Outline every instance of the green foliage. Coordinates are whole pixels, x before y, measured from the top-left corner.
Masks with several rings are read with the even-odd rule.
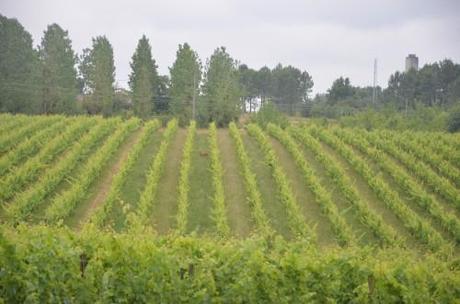
[[[47,125],[41,130],[29,137],[22,141],[15,147],[11,149],[6,153],[0,157],[0,177],[7,173],[9,171],[22,160],[23,160],[34,155],[49,140],[58,134],[65,126],[68,123],[64,117],[54,123],[52,121],[51,124],[47,120]],[[25,137],[23,133],[21,137],[23,139]],[[38,130],[35,126],[33,130]]]
[[[267,124],[271,123],[279,126],[282,128],[286,128],[288,125],[288,120],[286,116],[281,112],[277,108],[272,102],[266,102],[260,109],[260,110],[251,117],[251,120],[266,129]]]
[[[403,245],[403,240],[401,240],[392,227],[386,223],[380,215],[369,208],[368,203],[361,199],[356,188],[336,160],[325,153],[318,140],[317,140],[305,131],[307,130],[290,128],[290,132],[303,143],[305,147],[313,151],[316,160],[317,160],[321,163],[347,200],[354,208],[358,214],[362,222],[372,230],[376,237],[380,239],[384,245],[388,245],[399,246]]]
[[[23,113],[37,113],[40,109],[39,97],[40,87],[37,83],[39,74],[38,67],[38,54],[33,48],[33,42],[31,36],[16,19],[10,19],[0,14],[0,108],[0,112]]]
[[[38,154],[31,158],[30,158],[16,170],[4,176],[0,182],[0,201],[8,201],[19,191],[35,179],[42,170],[54,160],[74,142],[79,136],[90,128],[91,124],[91,120],[85,121],[81,124],[77,122],[78,121],[74,119],[69,121],[67,126],[62,133],[50,140],[47,144]]]
[[[301,171],[305,181],[305,183],[313,193],[323,212],[329,220],[338,239],[338,243],[342,246],[350,245],[356,242],[355,238],[351,229],[344,219],[340,214],[329,193],[321,184],[318,179],[316,174],[307,162],[297,143],[292,138],[289,134],[273,124],[268,124],[267,131],[274,137],[281,142],[293,157],[297,166],[298,166]]]
[[[199,87],[201,80],[201,64],[197,54],[186,42],[182,45],[180,44],[177,52],[175,61],[170,69],[171,81],[171,85],[169,93],[171,100],[171,113],[177,117],[181,126],[188,124],[190,120],[194,119],[193,114],[193,98],[198,99],[199,93]]]
[[[308,99],[308,94],[310,93],[313,86],[313,81],[310,75],[306,71],[302,71],[292,66],[283,66],[279,63],[272,71],[272,84],[271,93],[273,101],[282,111],[291,115],[295,114],[296,105],[301,105],[306,103]]]
[[[158,183],[164,170],[164,166],[167,155],[168,148],[174,135],[176,134],[178,126],[178,122],[175,118],[168,122],[166,129],[163,133],[163,137],[159,149],[154,158],[147,173],[147,179],[139,200],[137,213],[135,216],[139,222],[143,224],[148,220],[155,202],[155,198],[158,186]]]
[[[454,108],[453,108],[448,117],[447,122],[447,130],[452,133],[460,131],[460,103]]]
[[[387,107],[379,111],[372,109],[368,109],[350,116],[344,116],[339,119],[340,125],[347,127],[360,127],[368,130],[377,129],[402,130],[433,131],[444,131],[446,128],[448,114],[445,110],[433,107],[427,107],[419,105],[406,113],[399,112],[391,107]]]
[[[199,119],[202,124],[206,124],[210,122],[215,122],[220,127],[228,125],[229,122],[234,120],[239,116],[240,110],[240,90],[236,65],[236,61],[227,53],[225,48],[222,47],[215,50],[213,54],[208,61],[206,71],[203,87],[203,96],[199,100],[199,104],[198,108],[199,114]]]
[[[363,178],[369,186],[375,193],[395,214],[404,224],[413,235],[428,245],[429,249],[433,251],[437,251],[446,247],[447,243],[435,229],[424,219],[420,217],[405,204],[401,199],[398,193],[394,190],[384,181],[382,177],[375,173],[373,171],[365,161],[350,148],[343,143],[343,141],[351,142],[352,136],[346,133],[341,133],[339,138],[328,131],[315,128],[311,128],[310,132],[335,149],[344,157],[347,161]]]
[[[33,135],[37,130],[46,126],[47,125],[57,121],[60,118],[57,116],[50,116],[46,117],[44,116],[40,116],[35,120],[23,125],[16,127],[13,133],[12,131],[4,134],[6,135],[0,138],[0,153],[4,153],[20,144],[21,140],[22,140],[26,137]]]
[[[81,201],[86,198],[90,186],[95,179],[99,177],[104,166],[117,149],[130,133],[130,132],[139,127],[139,120],[133,118],[121,124],[100,148],[87,161],[83,169],[77,177],[72,186],[60,195],[54,198],[47,208],[45,214],[46,222],[50,224],[58,224],[73,212],[77,204]]]
[[[155,86],[158,81],[157,67],[151,53],[151,47],[148,40],[144,34],[139,41],[135,52],[132,57],[132,61],[130,64],[132,70],[129,79],[129,84],[131,89],[134,107],[134,114],[145,119],[151,116],[153,112],[153,108],[155,91]]]
[[[145,123],[139,139],[132,148],[127,158],[123,163],[120,169],[114,177],[110,186],[110,189],[102,205],[94,212],[89,221],[98,227],[104,226],[110,213],[111,212],[116,201],[120,199],[121,190],[126,181],[127,176],[130,170],[135,164],[142,150],[146,145],[151,135],[160,125],[158,120],[153,120]]]
[[[241,170],[241,174],[243,178],[248,195],[247,199],[252,211],[252,216],[256,224],[257,233],[265,237],[269,237],[274,234],[267,216],[264,210],[260,191],[259,190],[256,176],[251,169],[251,161],[245,149],[240,132],[233,121],[229,125],[230,134],[233,139],[237,153],[239,163]]]
[[[158,75],[157,80],[155,88],[154,111],[156,114],[165,115],[170,112],[170,101],[169,94],[171,84],[170,79],[168,75]]]
[[[34,184],[24,191],[19,193],[9,205],[6,209],[6,213],[9,219],[14,223],[18,223],[27,219],[40,203],[53,193],[59,185],[79,163],[87,157],[90,152],[115,126],[120,120],[104,120],[96,118],[98,120],[95,126],[88,132],[81,137],[75,145],[71,148],[66,156],[55,163],[54,166],[45,171]],[[81,118],[79,123],[83,125],[88,118]]]
[[[99,36],[92,39],[92,48],[83,50],[83,53],[80,58],[80,67],[79,67],[83,82],[83,90],[88,96],[86,107],[87,112],[91,114],[102,114],[107,117],[113,113],[113,107],[115,74],[115,70],[112,45],[105,36]]]
[[[39,47],[40,67],[40,77],[42,84],[42,90],[41,113],[65,113],[70,114],[75,112],[76,106],[77,87],[76,56],[71,46],[71,41],[68,35],[68,32],[63,30],[58,24],[52,24],[47,27]]]
[[[214,192],[213,197],[213,201],[215,205],[213,209],[213,218],[216,224],[217,232],[220,236],[225,237],[230,236],[230,228],[227,221],[227,211],[225,203],[224,187],[223,182],[223,170],[222,165],[220,160],[218,144],[217,139],[217,131],[215,123],[211,123],[209,127],[209,144],[210,148],[211,168],[213,182]]]
[[[460,170],[454,166],[447,160],[437,153],[428,145],[424,143],[429,134],[417,132],[409,132],[399,133],[386,131],[381,133],[386,138],[393,139],[397,145],[406,151],[412,154],[422,161],[423,161],[430,165],[432,169],[448,179],[453,183],[460,187]],[[441,142],[436,142],[436,146],[445,146],[441,139]]]
[[[84,233],[76,233],[62,228],[34,227],[21,226],[17,230],[3,229],[0,238],[0,263],[2,271],[0,278],[0,297],[6,302],[77,302],[178,303],[182,302],[295,303],[364,303],[391,303],[400,302],[423,303],[451,303],[460,297],[460,275],[457,258],[441,259],[433,255],[419,256],[410,252],[397,249],[388,250],[350,249],[319,251],[296,242],[288,243],[279,239],[269,243],[256,239],[241,241],[229,240],[220,242],[190,237],[176,237],[158,238],[147,232],[120,234],[104,233],[90,230]]]
[[[186,233],[187,226],[188,208],[189,204],[188,195],[190,188],[190,183],[189,179],[190,173],[192,152],[196,130],[196,121],[191,121],[189,126],[185,143],[183,149],[183,153],[180,168],[178,188],[177,187],[178,195],[178,202],[177,221],[177,225],[176,230],[178,234],[183,235]]]
[[[293,193],[291,185],[282,168],[279,164],[278,159],[265,133],[255,124],[249,124],[247,128],[249,134],[255,138],[263,152],[264,160],[271,169],[272,175],[278,188],[278,193],[281,201],[285,206],[289,221],[289,225],[293,235],[297,238],[306,240],[312,242],[316,242],[316,236],[314,232],[305,221],[298,203]]]
[[[328,100],[333,103],[334,103],[340,100],[343,100],[350,97],[354,94],[354,88],[351,86],[349,78],[345,78],[341,77],[334,81],[331,87],[328,91]]]
[[[420,170],[430,170],[426,167],[413,167],[418,161],[409,154],[407,154],[392,143],[388,141],[380,139],[381,135],[380,136],[375,133],[366,133],[355,131],[352,138],[351,136],[346,137],[349,143],[351,143],[375,161],[383,171],[387,172],[406,193],[410,198],[429,213],[434,218],[440,223],[442,227],[451,234],[457,243],[460,243],[460,221],[453,215],[447,213],[436,199],[428,193],[412,179],[410,175],[393,163],[391,159],[376,149],[367,144],[366,140],[383,150],[391,152],[393,156],[404,164],[408,162],[411,164],[413,174],[418,175],[416,172],[420,172]]]
[[[449,59],[445,59],[439,62],[431,63],[424,65],[419,71],[411,70],[403,73],[397,72],[390,76],[384,98],[389,102],[392,102],[401,109],[406,109],[415,108],[417,101],[428,106],[447,106],[457,102],[460,97],[457,85],[460,77],[460,65],[453,62]]]
[[[450,181],[443,177],[436,174],[429,166],[422,162],[419,162],[413,155],[402,150],[397,146],[383,139],[381,139],[374,134],[365,134],[367,139],[381,150],[386,152],[398,160],[410,170],[412,174],[421,180],[433,191],[458,208],[460,208],[460,193]],[[390,170],[395,176],[395,178],[401,178],[404,174],[395,174],[395,170]],[[416,193],[421,191],[410,190],[409,193]]]

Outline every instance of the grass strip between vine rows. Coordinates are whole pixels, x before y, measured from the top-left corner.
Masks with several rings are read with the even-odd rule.
[[[317,178],[315,172],[308,164],[304,156],[296,142],[292,138],[290,135],[279,127],[272,124],[267,124],[267,131],[279,141],[280,141],[293,157],[295,162],[301,171],[306,184],[313,193],[317,202],[320,206],[322,211],[330,222],[339,244],[341,246],[354,245],[356,241],[352,230],[345,220],[343,216],[341,216],[329,193],[321,184]]]
[[[351,204],[358,214],[363,224],[370,228],[373,233],[383,244],[393,246],[403,246],[404,240],[400,239],[396,232],[392,227],[385,223],[381,216],[370,209],[366,202],[361,199],[357,191],[354,187],[352,181],[351,181],[335,159],[325,154],[319,142],[303,129],[296,129],[292,128],[288,131],[303,144],[307,148],[313,152],[315,159],[319,161],[325,168],[328,174],[333,180],[349,203]]]
[[[97,145],[102,138],[108,134],[119,121],[118,119],[111,119],[101,120],[73,146],[66,157],[61,159],[52,167],[45,171],[38,181],[25,191],[17,195],[13,201],[8,206],[6,210],[7,215],[12,221],[17,222],[25,220],[44,199],[53,192],[56,188],[80,162],[87,158],[89,153],[95,145]]]
[[[106,224],[107,218],[110,213],[111,212],[115,202],[120,198],[121,190],[126,180],[128,173],[135,164],[143,149],[146,145],[152,133],[153,132],[160,127],[160,123],[157,119],[146,123],[143,129],[139,140],[132,148],[127,158],[118,172],[117,172],[112,181],[109,192],[101,205],[93,214],[89,219],[89,222],[92,223],[98,227],[102,227]]]
[[[74,120],[76,119],[70,121],[65,131],[50,141],[40,150],[38,154],[28,160],[16,170],[10,174],[4,176],[0,182],[0,201],[5,201],[9,200],[24,187],[38,177],[39,173],[62,153],[68,149],[77,139],[93,125],[97,121],[93,119]]]
[[[241,135],[235,123],[231,122],[229,125],[229,131],[235,145],[237,155],[242,177],[243,177],[246,190],[248,194],[247,200],[250,206],[253,219],[256,227],[257,233],[265,237],[269,237],[275,234],[274,233],[269,220],[264,210],[262,202],[261,194],[258,186],[256,174],[251,169],[251,162],[245,149]]]
[[[121,144],[130,133],[130,132],[139,127],[140,121],[136,117],[121,124],[107,140],[88,160],[80,174],[77,177],[69,189],[55,198],[48,207],[45,212],[45,216],[46,222],[53,224],[57,224],[71,214],[78,203],[84,200],[87,196],[87,191],[94,180],[100,176],[102,169]]]
[[[420,217],[407,207],[396,192],[390,188],[388,184],[369,167],[366,162],[349,148],[340,140],[328,131],[314,127],[308,130],[317,137],[333,148],[347,160],[350,164],[363,178],[374,192],[394,213],[403,223],[406,228],[418,239],[422,242],[426,244],[431,251],[436,251],[450,246],[441,236],[438,232],[434,230],[428,222]]]
[[[178,127],[178,121],[175,119],[171,119],[168,123],[163,135],[160,146],[149,168],[145,185],[140,197],[137,210],[137,215],[136,220],[143,225],[147,225],[151,214],[152,209],[155,203],[155,198],[159,181],[163,173],[165,162],[167,155],[168,148],[174,135],[176,134]]]
[[[293,194],[291,186],[282,168],[279,164],[278,159],[267,137],[257,124],[249,124],[247,127],[248,133],[255,138],[261,149],[267,165],[270,166],[272,175],[278,188],[278,191],[281,201],[285,206],[291,231],[296,238],[305,239],[309,239],[316,242],[316,236],[312,228],[308,226],[303,216],[300,208]]]

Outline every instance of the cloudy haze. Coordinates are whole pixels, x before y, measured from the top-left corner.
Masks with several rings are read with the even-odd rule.
[[[55,22],[68,31],[76,53],[91,45],[91,36],[106,35],[114,47],[117,83],[125,88],[130,70],[129,62],[138,40],[143,33],[150,39],[153,54],[161,74],[166,74],[174,61],[178,43],[188,42],[198,53],[203,63],[217,46],[226,46],[232,57],[257,69],[265,65],[273,67],[279,62],[306,70],[311,74],[315,83],[314,92],[324,92],[338,76],[350,77],[352,84],[364,86],[372,83],[373,59],[378,57],[378,84],[386,86],[389,75],[395,71],[404,69],[404,58],[409,53],[417,53],[421,65],[446,58],[460,62],[460,1],[372,1],[368,0],[340,1],[249,0],[221,1],[214,0],[182,1],[177,0],[159,1],[101,1],[91,0],[69,1],[50,0],[46,1],[0,0],[0,14],[18,19],[34,38],[34,45],[38,44],[47,25]]]

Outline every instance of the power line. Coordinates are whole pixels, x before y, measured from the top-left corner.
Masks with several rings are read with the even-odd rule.
[[[377,58],[375,58],[374,61],[374,71],[373,86],[372,103],[374,104],[376,103],[377,91]]]

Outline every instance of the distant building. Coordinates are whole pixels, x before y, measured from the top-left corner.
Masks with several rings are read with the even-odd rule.
[[[407,72],[413,69],[416,71],[418,70],[418,57],[414,54],[410,54],[406,57],[405,62],[405,71]]]

